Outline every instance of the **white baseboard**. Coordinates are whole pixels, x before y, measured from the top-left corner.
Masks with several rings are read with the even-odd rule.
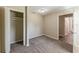
[[[45,34],[41,34],[43,35],[39,35],[28,39],[31,39],[41,36],[45,35],[46,36],[53,39],[60,40],[58,38]]]
[[[42,34],[40,35],[29,38],[29,40],[34,38],[44,35]]]
[[[29,47],[29,44],[25,45],[28,47]]]
[[[14,41],[9,44],[13,44],[17,42],[24,41],[22,40],[17,40],[19,41]]]
[[[46,36],[53,39],[60,40],[58,38],[45,34],[44,35]]]

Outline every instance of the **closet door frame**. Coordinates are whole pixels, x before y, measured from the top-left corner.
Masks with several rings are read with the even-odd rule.
[[[11,38],[10,34],[10,30],[11,30],[10,26],[11,22],[10,17],[11,19],[10,15],[11,17],[10,12],[11,10],[14,11],[23,13],[23,43],[24,47],[26,44],[25,35],[26,37],[25,30],[25,10],[23,11],[11,8],[9,8],[5,7],[5,52],[8,53],[12,50],[9,49],[11,48],[10,41],[10,36]]]

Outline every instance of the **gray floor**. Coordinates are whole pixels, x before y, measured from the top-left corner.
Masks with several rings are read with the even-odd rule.
[[[30,46],[28,47],[23,46],[21,43],[12,44],[11,49],[11,53],[71,53],[72,51],[72,47],[66,44],[65,43],[58,40],[52,39],[45,36],[41,36],[36,38],[30,39]]]

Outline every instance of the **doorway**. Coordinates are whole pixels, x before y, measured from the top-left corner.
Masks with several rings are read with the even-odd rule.
[[[59,40],[63,42],[65,44],[63,44],[65,48],[69,49],[69,51],[73,52],[73,14],[71,13],[72,14],[68,14],[59,16]]]
[[[10,37],[11,41],[10,39],[11,48],[15,48],[12,46],[15,44],[19,44],[23,45],[23,13],[21,12],[19,12],[11,10],[10,13],[11,16],[10,19],[11,17],[10,21],[11,21],[10,25],[12,25],[10,27],[11,31],[10,29],[11,39]]]

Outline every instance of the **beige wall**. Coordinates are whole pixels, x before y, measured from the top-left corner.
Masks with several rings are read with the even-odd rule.
[[[43,27],[42,28],[43,24],[43,19],[41,15],[36,13],[33,13],[30,8],[29,6],[27,9],[27,35],[28,39],[34,38],[35,37],[40,36],[44,33],[42,33]]]
[[[54,13],[51,14],[44,17],[44,34],[52,38],[57,39],[58,39],[58,18],[56,13],[52,14]]]
[[[5,46],[3,45],[5,44],[4,37],[5,39],[4,30],[5,27],[4,22],[4,8],[0,7],[0,52],[4,52],[5,48],[4,50]]]
[[[67,14],[73,13],[73,9],[66,9],[68,10],[63,10],[59,12],[55,13],[57,12],[49,14],[44,17],[44,23],[45,21],[44,25],[45,23],[44,28],[45,26],[44,30],[44,34],[50,37],[58,40],[59,38],[59,16]]]

